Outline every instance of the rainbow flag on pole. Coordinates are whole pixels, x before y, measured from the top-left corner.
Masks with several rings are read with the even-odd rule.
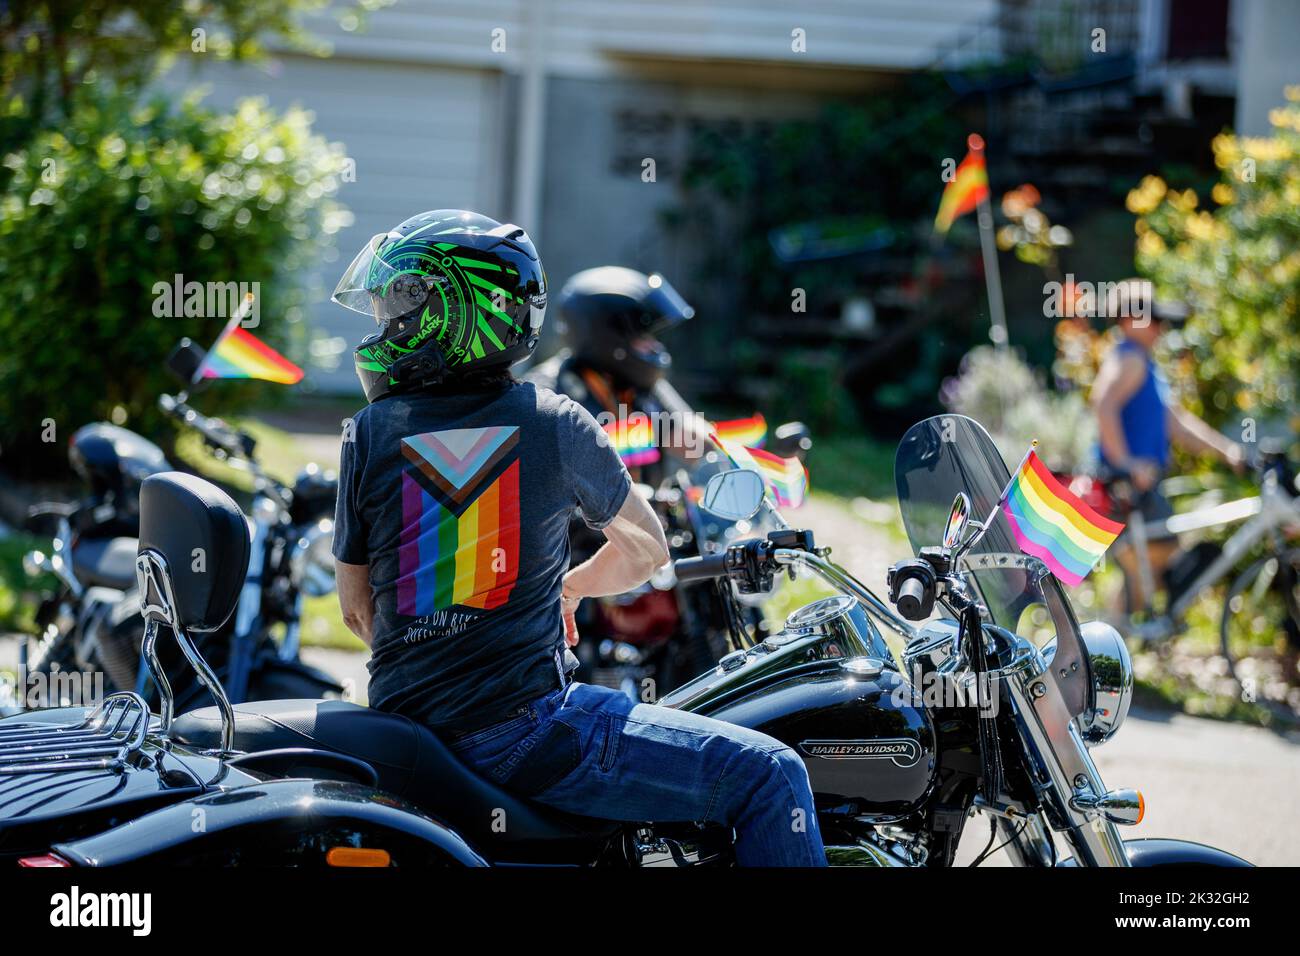
[[[1125,526],[1100,515],[1062,485],[1051,473],[1031,448],[1000,498],[999,503],[1020,549],[1024,552],[1042,560],[1058,579],[1072,586],[1079,584],[1118,536]]]
[[[957,217],[972,211],[989,196],[989,186],[984,156],[984,142],[978,134],[972,133],[968,138],[968,154],[956,168],[954,177],[945,187],[934,225],[936,231],[946,234]]]
[[[195,379],[232,378],[258,379],[284,384],[294,384],[301,380],[304,374],[302,369],[256,338],[239,324],[247,312],[247,302],[229,321],[195,373]]]
[[[798,508],[805,500],[808,488],[808,474],[804,465],[797,457],[785,458],[759,448],[749,448],[727,439],[714,432],[714,440],[738,468],[757,471],[763,479],[774,502],[780,508]]]

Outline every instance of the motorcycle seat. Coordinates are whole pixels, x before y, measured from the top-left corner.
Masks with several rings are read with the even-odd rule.
[[[99,586],[122,590],[127,590],[136,584],[135,563],[138,541],[130,537],[114,537],[110,538],[84,538],[79,540],[72,550],[73,573],[84,586]]]
[[[431,730],[405,717],[338,700],[305,699],[249,702],[235,705],[234,749],[248,753],[288,747],[309,747],[334,751],[365,761],[375,769],[381,788],[412,803],[451,826],[489,859],[498,862],[591,862],[602,846],[621,827],[619,823],[569,814],[515,796],[465,767]],[[169,735],[176,742],[200,750],[220,747],[221,719],[216,707],[204,707],[176,717]]]

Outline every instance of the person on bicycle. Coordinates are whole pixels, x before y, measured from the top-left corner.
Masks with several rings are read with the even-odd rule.
[[[765,734],[691,713],[635,702],[618,690],[572,681],[564,650],[578,640],[572,616],[582,598],[624,592],[642,583],[669,557],[661,526],[645,499],[631,491],[629,473],[589,412],[569,398],[513,378],[509,368],[535,349],[547,306],[547,283],[539,255],[523,229],[470,212],[440,209],[415,216],[365,244],[340,280],[332,299],[375,323],[354,354],[367,403],[344,434],[334,542],[339,598],[345,622],[370,648],[370,705],[425,723],[472,769],[522,796],[571,813],[625,821],[710,821],[737,831],[736,858],[741,865],[826,865],[807,770],[793,750]],[[590,559],[570,570],[569,519],[575,508],[606,542]]]
[[[1149,280],[1129,279],[1117,284],[1108,311],[1117,323],[1122,338],[1103,361],[1090,395],[1098,426],[1097,473],[1104,483],[1126,480],[1134,492],[1132,502],[1147,525],[1148,551],[1153,580],[1159,581],[1178,553],[1177,540],[1163,525],[1173,512],[1157,485],[1169,466],[1172,443],[1195,453],[1211,453],[1238,471],[1244,462],[1244,450],[1174,400],[1153,352],[1167,324],[1178,317],[1172,308],[1155,302]],[[1130,581],[1130,608],[1143,607],[1152,597],[1141,593],[1136,556],[1131,547],[1121,546],[1115,554]]]

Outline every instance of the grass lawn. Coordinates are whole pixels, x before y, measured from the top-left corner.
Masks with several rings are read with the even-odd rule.
[[[896,503],[896,487],[894,479],[895,443],[878,441],[863,435],[816,437],[809,458],[810,486],[814,493],[822,493],[845,499],[862,497],[892,503]]]
[[[290,433],[255,419],[237,419],[232,424],[248,432],[257,440],[256,454],[266,473],[282,481],[291,482],[308,459]],[[307,598],[304,603],[300,642],[305,646],[317,646],[356,651],[366,651],[365,645],[349,631],[343,622],[336,595],[331,594],[316,598]],[[242,493],[246,504],[253,487],[251,476],[238,468],[215,460],[196,433],[186,431],[177,441],[177,455],[186,465],[199,471],[207,477]]]
[[[0,537],[0,632],[18,632],[31,633],[35,628],[34,618],[35,605],[31,593],[40,590],[41,581],[32,582],[22,569],[22,556],[30,550],[42,550],[49,553],[50,541],[17,530],[9,535]]]

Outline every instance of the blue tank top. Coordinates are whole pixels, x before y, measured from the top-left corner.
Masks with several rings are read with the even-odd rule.
[[[1162,468],[1167,464],[1169,456],[1169,443],[1167,423],[1167,413],[1169,400],[1167,383],[1152,357],[1135,343],[1124,339],[1116,348],[1116,354],[1121,355],[1132,352],[1141,356],[1145,362],[1147,374],[1141,386],[1121,409],[1122,430],[1131,456],[1153,460]],[[1101,460],[1111,467],[1115,466],[1098,447]]]

